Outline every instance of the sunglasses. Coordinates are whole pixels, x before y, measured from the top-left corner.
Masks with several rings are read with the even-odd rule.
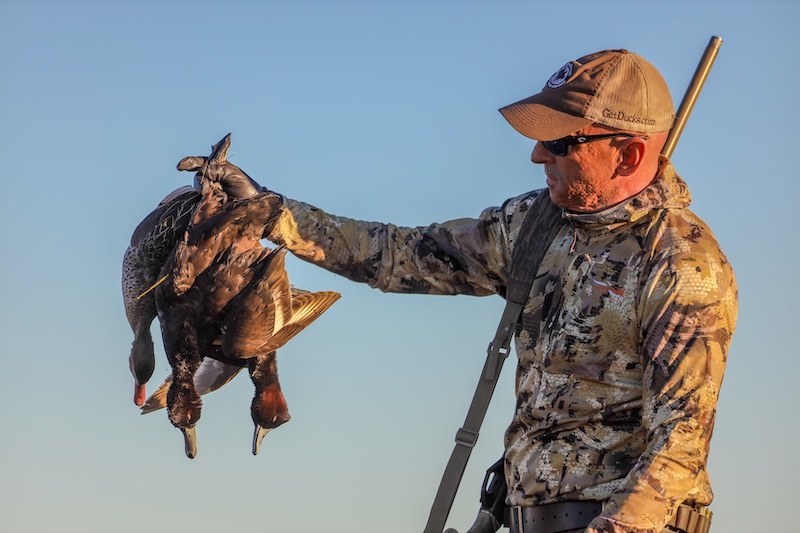
[[[637,137],[647,140],[648,136],[629,134],[615,133],[609,134],[591,135],[567,136],[559,139],[548,141],[540,141],[544,147],[552,154],[558,156],[563,156],[567,155],[570,146],[577,145],[609,138],[622,137],[633,138]]]

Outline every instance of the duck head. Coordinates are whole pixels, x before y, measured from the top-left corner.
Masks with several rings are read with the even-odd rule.
[[[169,420],[176,428],[180,429],[184,437],[185,451],[188,458],[193,459],[197,454],[196,424],[200,418],[202,405],[201,396],[195,391],[193,386],[187,386],[179,381],[173,380],[167,394],[167,405]]]
[[[268,354],[249,361],[249,367],[252,380],[255,386],[255,394],[251,404],[251,414],[255,427],[253,438],[252,454],[257,455],[264,436],[272,430],[290,420],[287,402],[282,392],[278,378],[276,352],[274,351]]]
[[[134,392],[134,404],[140,407],[145,403],[146,395],[146,384],[153,375],[155,367],[155,359],[154,346],[149,326],[137,332],[133,341],[131,353],[129,357],[129,367],[135,381]]]

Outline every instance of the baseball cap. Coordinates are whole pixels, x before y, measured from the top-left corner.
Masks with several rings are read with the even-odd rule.
[[[611,128],[643,133],[669,131],[675,119],[673,102],[666,82],[656,68],[640,56],[623,49],[597,52],[567,63],[553,74],[539,93],[502,108],[498,110],[518,132],[532,139],[545,141],[559,139],[592,123],[600,124]]]

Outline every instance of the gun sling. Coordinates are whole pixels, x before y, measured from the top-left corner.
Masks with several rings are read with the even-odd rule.
[[[456,444],[441,480],[424,533],[442,533],[472,449],[475,445],[504,361],[509,354],[511,342],[523,307],[528,298],[539,266],[552,241],[565,222],[562,216],[562,210],[550,200],[548,192],[544,190],[534,201],[529,209],[521,228],[517,243],[513,251],[509,277],[506,290],[506,306],[496,333],[489,346],[486,362],[463,426],[457,432],[455,438]]]

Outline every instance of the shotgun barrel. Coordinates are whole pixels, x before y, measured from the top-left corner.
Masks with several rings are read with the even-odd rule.
[[[665,158],[670,158],[685,126],[717,55],[722,42],[721,38],[716,36],[712,36],[699,63],[694,75],[676,114],[676,117],[666,142],[661,153]]]

